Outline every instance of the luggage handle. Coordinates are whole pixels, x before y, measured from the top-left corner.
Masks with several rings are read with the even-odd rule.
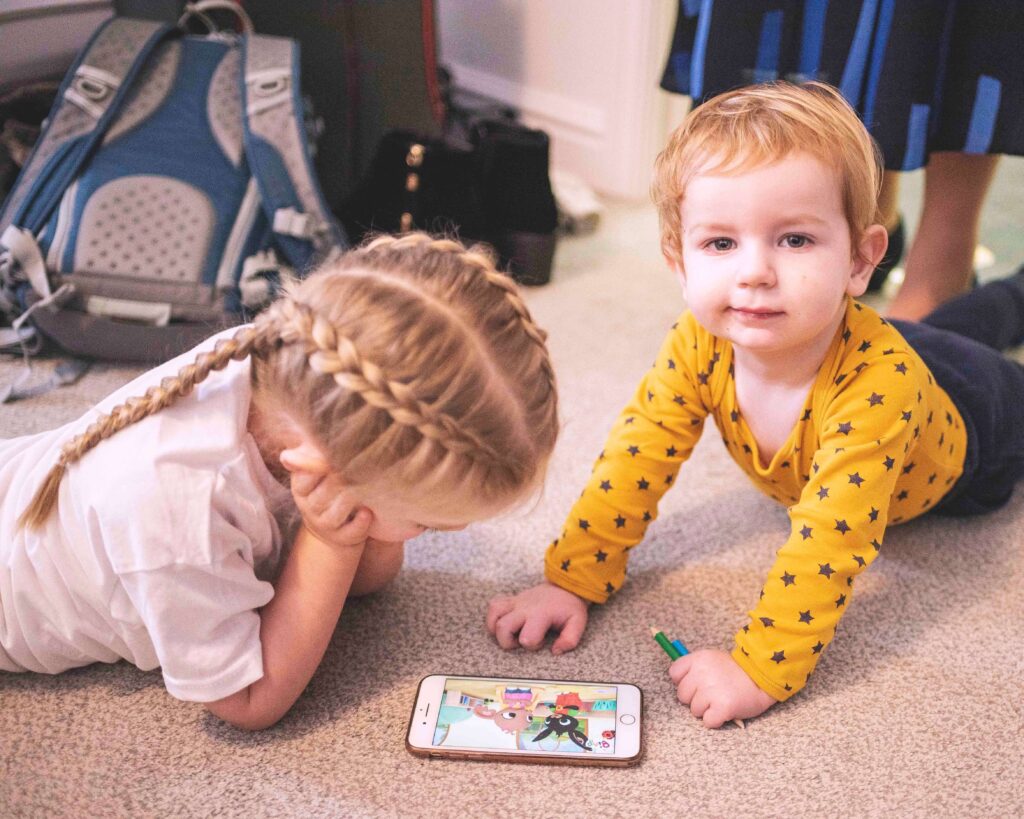
[[[242,34],[253,34],[255,29],[250,17],[239,4],[230,0],[198,0],[198,2],[190,2],[186,4],[184,11],[177,23],[178,27],[184,29],[188,21],[195,16],[207,27],[209,34],[220,30],[206,12],[216,10],[223,10],[232,12],[242,25]]]
[[[166,326],[170,323],[172,310],[171,303],[157,303],[97,296],[88,296],[85,300],[85,312],[95,316],[156,326]]]
[[[239,318],[225,315],[222,319],[187,323],[173,323],[163,326],[119,320],[105,316],[98,316],[72,309],[54,309],[52,304],[33,313],[33,322],[39,331],[71,355],[98,359],[149,364],[165,361],[191,348],[214,333],[239,322]]]

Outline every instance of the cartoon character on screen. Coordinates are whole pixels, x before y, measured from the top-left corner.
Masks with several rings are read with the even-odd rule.
[[[503,731],[507,733],[517,733],[528,728],[534,713],[534,707],[539,696],[539,691],[536,695],[530,688],[506,688],[498,692],[504,707],[498,711],[479,704],[473,708],[473,713],[482,718],[491,720]]]
[[[532,710],[540,694],[539,690],[536,694],[531,688],[525,687],[506,687],[498,689],[499,696],[506,708],[526,708]]]
[[[593,751],[592,743],[585,733],[579,728],[580,720],[574,715],[587,710],[586,706],[577,692],[564,692],[556,696],[552,713],[544,719],[544,728],[533,738],[532,742],[537,742],[553,734],[556,738],[556,747],[548,750],[556,750],[565,736],[576,745],[585,751]]]
[[[586,734],[579,730],[579,720],[565,713],[556,712],[546,717],[544,723],[545,727],[533,738],[533,742],[539,742],[552,734],[556,735],[558,744],[560,744],[564,735],[576,745],[585,751],[592,751],[591,743]]]
[[[584,704],[577,692],[566,692],[568,693],[559,694],[556,698],[554,710],[558,713],[567,713],[571,708],[578,712],[584,710]]]

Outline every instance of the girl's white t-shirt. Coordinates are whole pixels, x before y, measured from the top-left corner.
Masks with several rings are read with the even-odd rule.
[[[61,446],[111,407],[172,375],[224,334],[219,334],[180,357],[141,376],[77,420],[50,432],[0,441],[0,670],[54,673],[95,662],[125,659],[144,670],[160,667],[169,693],[183,700],[209,702],[235,693],[263,676],[259,608],[269,603],[282,554],[282,522],[295,517],[290,492],[269,473],[247,428],[251,394],[249,361],[233,362],[198,385],[192,394],[101,442],[69,467],[61,484],[57,510],[38,531],[18,530],[15,522],[58,457]]]

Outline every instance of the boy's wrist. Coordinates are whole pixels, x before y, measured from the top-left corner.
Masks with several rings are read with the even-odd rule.
[[[787,691],[784,685],[779,684],[769,678],[745,655],[740,647],[736,646],[731,652],[731,656],[736,663],[747,675],[758,689],[775,702],[785,701],[800,689],[791,688]]]
[[[608,600],[610,593],[599,593],[580,584],[571,582],[568,578],[562,577],[547,564],[544,575],[545,582],[558,588],[575,595],[588,604],[593,603],[604,604]]]
[[[547,586],[572,595],[577,598],[588,607],[592,605],[593,601],[584,597],[572,590],[563,586],[553,582],[549,579],[545,578],[541,585]]]

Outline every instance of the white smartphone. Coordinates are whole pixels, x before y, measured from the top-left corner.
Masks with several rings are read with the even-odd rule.
[[[421,679],[410,721],[405,745],[411,753],[427,757],[618,766],[634,765],[641,756],[642,692],[637,686],[626,683],[610,683],[433,675]]]

